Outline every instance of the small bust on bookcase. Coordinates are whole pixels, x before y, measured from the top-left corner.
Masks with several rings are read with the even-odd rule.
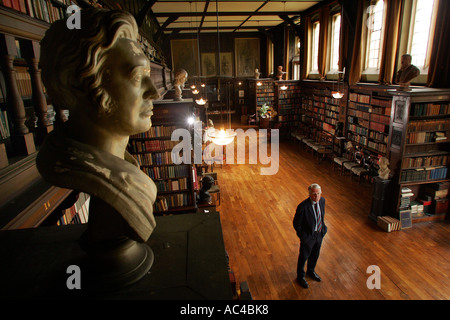
[[[69,120],[49,134],[37,157],[37,166],[44,179],[57,186],[91,194],[88,227],[81,240],[81,246],[87,252],[88,262],[87,282],[92,281],[92,286],[104,289],[110,285],[119,286],[129,285],[145,276],[153,263],[153,253],[145,243],[149,238],[156,225],[152,209],[156,198],[157,188],[153,181],[141,171],[134,159],[126,150],[130,135],[150,130],[153,105],[152,100],[160,97],[150,77],[150,62],[137,43],[138,28],[132,15],[124,11],[94,8],[81,11],[81,29],[67,29],[65,20],[59,20],[52,24],[41,43],[41,62],[43,82],[54,104],[70,111]]]
[[[188,75],[187,71],[183,69],[178,69],[174,76],[174,89],[175,93],[174,100],[178,101],[182,101],[182,91],[185,87],[185,83],[187,80]]]

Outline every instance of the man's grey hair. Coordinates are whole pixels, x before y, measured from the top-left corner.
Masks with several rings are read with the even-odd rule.
[[[321,186],[319,184],[315,183],[311,184],[308,188],[308,191],[311,192],[311,190],[315,189],[319,189],[321,192]]]

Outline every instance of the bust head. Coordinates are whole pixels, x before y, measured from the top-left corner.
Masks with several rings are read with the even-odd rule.
[[[96,9],[81,10],[81,29],[68,29],[63,19],[51,25],[41,43],[41,62],[43,82],[55,106],[68,109],[70,114],[69,122],[78,126],[78,130],[83,131],[85,127],[104,133],[102,139],[114,138],[111,135],[124,137],[147,130],[151,127],[152,104],[151,100],[159,96],[150,78],[150,63],[137,42],[138,28],[132,15],[124,11]],[[96,144],[93,134],[85,134],[83,138],[81,133],[79,137],[82,142]]]
[[[185,83],[187,79],[188,75],[187,71],[183,69],[180,69],[176,71],[174,75],[174,85],[177,86],[183,86]]]

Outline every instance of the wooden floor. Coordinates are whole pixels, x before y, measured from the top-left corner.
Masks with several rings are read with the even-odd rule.
[[[310,154],[301,151],[294,142],[280,141],[279,170],[275,175],[260,175],[260,168],[269,165],[253,164],[231,164],[217,167],[221,192],[221,204],[218,208],[221,214],[225,246],[230,259],[230,266],[239,282],[247,281],[254,300],[334,299],[380,300],[415,299],[450,299],[450,224],[444,221],[414,224],[412,228],[390,233],[384,232],[368,219],[371,204],[372,186],[367,182],[359,183],[356,178],[352,179],[348,176],[340,176],[337,170],[333,172],[331,162],[317,163]],[[314,182],[319,183],[327,201],[325,221],[328,227],[316,271],[323,278],[321,283],[309,279],[310,289],[301,288],[296,282],[296,268],[299,246],[299,241],[292,226],[292,222],[297,204],[307,197],[307,186]],[[371,274],[367,273],[367,268],[372,265],[379,266],[381,273],[381,289],[368,289],[366,282]]]

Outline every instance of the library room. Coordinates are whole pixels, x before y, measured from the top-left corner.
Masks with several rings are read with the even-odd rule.
[[[41,299],[198,301],[213,300],[217,304],[174,304],[169,313],[214,315],[235,314],[228,306],[232,301],[265,315],[297,308],[299,300],[450,300],[450,217],[449,213],[450,159],[450,77],[449,30],[450,0],[328,0],[300,1],[205,0],[191,1],[159,0],[4,0],[0,2],[0,294],[3,300]]]

